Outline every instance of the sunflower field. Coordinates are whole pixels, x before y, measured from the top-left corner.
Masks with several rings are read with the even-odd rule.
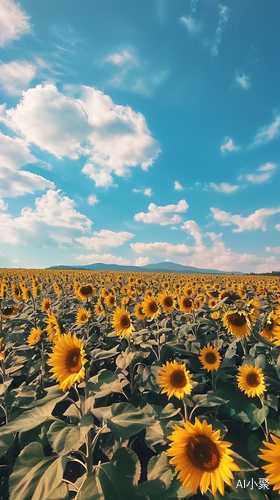
[[[280,371],[280,278],[275,276],[145,273],[43,270],[2,270],[0,274],[0,500],[7,500],[212,500],[275,500],[280,497],[280,432],[279,409]]]

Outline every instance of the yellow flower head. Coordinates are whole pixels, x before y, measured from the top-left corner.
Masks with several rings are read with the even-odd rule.
[[[248,366],[247,364],[243,367],[239,367],[239,375],[237,376],[238,386],[240,390],[244,392],[249,397],[261,396],[266,390],[264,380],[264,376],[261,368],[253,367],[252,365]]]
[[[280,493],[280,440],[277,436],[269,435],[273,441],[273,443],[263,441],[263,445],[268,449],[260,449],[262,455],[257,456],[269,464],[262,466],[267,476],[268,481],[269,479],[269,484],[274,486],[273,490],[278,490],[278,493]]]
[[[188,370],[186,370],[186,364],[179,365],[177,361],[168,362],[159,370],[157,380],[159,386],[163,388],[162,393],[167,393],[169,400],[173,395],[179,399],[183,399],[185,394],[189,395],[192,390],[192,376]]]
[[[80,300],[85,300],[88,298],[93,296],[95,292],[95,288],[90,284],[86,284],[79,287],[77,291],[77,295]]]
[[[171,294],[166,291],[163,292],[158,294],[158,298],[163,311],[169,313],[173,311],[176,305],[176,300],[175,295]]]
[[[113,318],[112,325],[116,333],[121,336],[124,337],[124,336],[129,337],[130,335],[135,329],[132,324],[130,318],[130,314],[123,308],[117,307],[113,314]]]
[[[192,309],[193,302],[192,301],[189,297],[188,295],[187,295],[180,298],[179,299],[179,304],[180,310],[187,313],[191,311]]]
[[[42,330],[39,328],[32,328],[30,334],[27,339],[27,343],[30,345],[35,345],[40,341],[42,334]]]
[[[19,309],[15,306],[5,306],[7,307],[3,307],[2,311],[2,315],[3,319],[12,317],[17,315],[18,313],[19,315]]]
[[[142,303],[138,303],[134,308],[135,314],[138,319],[143,319],[145,318],[145,314],[143,312],[143,305]]]
[[[239,467],[234,462],[230,455],[233,451],[229,449],[232,443],[220,440],[220,430],[212,432],[212,425],[208,425],[205,419],[202,423],[196,418],[194,425],[189,422],[184,422],[184,427],[177,426],[173,427],[174,431],[169,438],[172,442],[168,451],[166,451],[166,455],[173,458],[169,462],[175,466],[175,470],[179,473],[178,478],[182,483],[184,487],[188,487],[194,495],[199,487],[202,494],[207,493],[208,487],[215,496],[217,489],[224,495],[224,483],[231,485],[231,481],[233,477],[232,471],[238,471]]]
[[[153,295],[151,296],[146,296],[143,302],[143,312],[145,316],[151,319],[157,319],[161,311],[160,307],[156,299]]]
[[[49,356],[50,360],[46,363],[53,368],[49,371],[54,374],[50,377],[55,379],[59,382],[59,386],[64,392],[68,389],[76,382],[81,382],[85,375],[85,370],[84,366],[87,362],[86,355],[82,341],[77,338],[75,334],[71,335],[71,332],[62,336],[57,340],[53,348],[53,352]]]
[[[2,343],[3,338],[4,337],[0,338],[0,361],[4,359],[5,355],[4,357],[4,347]]]
[[[42,312],[48,312],[50,310],[51,306],[51,302],[49,298],[44,298],[42,302],[41,307]]]
[[[90,311],[87,310],[82,308],[83,309],[79,309],[76,315],[76,320],[77,324],[83,324],[87,323],[91,315]]]
[[[230,311],[226,312],[222,319],[224,325],[233,336],[237,338],[243,338],[251,334],[251,327],[252,325],[248,314],[245,310],[239,309],[235,309]]]
[[[209,371],[218,370],[222,359],[218,352],[219,351],[215,348],[214,348],[208,343],[207,347],[204,347],[204,348],[200,350],[200,354],[199,358],[203,366],[203,368]]]

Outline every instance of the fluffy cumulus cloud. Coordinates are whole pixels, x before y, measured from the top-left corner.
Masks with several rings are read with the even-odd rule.
[[[201,231],[199,226],[196,222],[192,220],[185,221],[181,228],[187,231],[194,239],[196,243],[196,245],[201,245],[202,243],[202,236]]]
[[[24,170],[20,170],[23,165],[37,162],[37,159],[30,153],[27,142],[22,139],[15,137],[10,137],[5,135],[0,132],[0,197],[15,197],[24,195],[28,193],[33,193],[37,190],[43,190],[55,187],[54,183],[39,175]]]
[[[19,4],[14,2],[13,0],[1,0],[0,5],[0,46],[4,46],[13,40],[18,40],[21,36],[30,32],[30,27],[29,18],[26,14],[21,8]]]
[[[134,220],[139,221],[146,223],[156,223],[162,225],[175,224],[181,222],[181,217],[177,213],[182,213],[186,212],[189,206],[187,202],[184,199],[179,201],[177,205],[173,204],[168,205],[164,206],[158,206],[154,203],[150,203],[148,207],[148,213],[141,212],[134,215]],[[173,216],[172,213],[175,213]]]
[[[230,272],[235,271],[246,272],[250,271],[261,272],[268,272],[272,270],[280,269],[280,262],[275,255],[268,257],[261,257],[253,254],[241,253],[237,253],[226,247],[224,243],[221,239],[222,234],[210,233],[205,233],[204,237],[209,237],[210,243],[208,246],[201,244],[197,244],[190,246],[183,244],[174,245],[167,242],[141,243],[131,243],[130,246],[136,253],[144,253],[156,256],[165,257],[165,261],[175,261],[181,264],[206,269],[211,269]]]
[[[140,193],[144,194],[144,195],[149,197],[153,195],[152,188],[148,187],[149,188],[140,189],[142,188],[136,188],[138,189],[134,188],[132,191],[135,193]]]
[[[269,162],[259,167],[256,171],[256,173],[248,174],[245,177],[246,180],[255,184],[260,184],[270,179],[274,171],[277,167],[277,165]]]
[[[118,176],[124,176],[129,174],[130,168],[138,166],[145,170],[152,165],[160,151],[159,145],[156,140],[152,138],[143,115],[132,110],[132,108],[114,104],[110,97],[91,87],[82,87],[80,99],[66,96],[58,91],[55,85],[49,83],[45,85],[39,85],[24,92],[21,101],[17,106],[6,111],[1,117],[2,121],[13,130],[23,135],[27,141],[60,158],[65,156],[75,160],[82,155],[88,156],[82,172],[93,180],[97,186],[106,186],[113,185],[112,173]]]
[[[269,142],[273,139],[279,136],[280,132],[280,115],[278,114],[275,118],[274,122],[271,124],[260,128],[259,132],[256,135],[253,142],[251,147],[252,147],[265,144]]]
[[[7,210],[8,206],[4,201],[5,200],[0,199],[0,211],[2,211],[2,212]]]
[[[101,254],[91,253],[93,254],[85,255],[81,254],[81,255],[76,256],[76,260],[81,261],[85,263],[92,263],[90,264],[97,263],[111,264],[126,265],[132,265],[131,261],[122,257],[118,257],[114,255],[110,254]]]
[[[267,228],[267,219],[273,215],[280,212],[280,207],[268,209],[269,208],[262,208],[257,210],[253,213],[246,217],[239,215],[232,215],[231,213],[223,211],[217,208],[211,208],[210,209],[212,213],[213,218],[219,223],[223,226],[230,225],[236,225],[237,227],[233,229],[233,232],[240,232],[252,230],[256,230],[260,229],[265,232]]]
[[[94,193],[92,196],[91,194],[88,198],[88,203],[89,205],[93,205],[97,203],[98,203],[99,200],[98,200],[96,195]]]
[[[234,185],[227,183],[222,183],[218,184],[218,185],[214,183],[210,183],[210,186],[214,191],[229,194],[237,191],[240,187],[239,185]]]
[[[0,64],[0,84],[8,95],[18,95],[29,86],[29,83],[34,79],[36,72],[36,66],[28,61],[23,60],[21,61],[12,61],[8,63],[4,63]]]
[[[148,265],[150,261],[149,257],[141,257],[143,256],[140,257],[136,259],[135,260],[135,266],[140,267]]]
[[[92,222],[84,215],[80,213],[74,208],[75,201],[66,196],[62,196],[59,190],[50,190],[40,198],[37,198],[35,202],[35,208],[26,207],[21,210],[21,216],[13,218],[10,214],[0,214],[0,241],[14,244],[22,242],[42,245],[51,243],[50,239],[60,242],[64,239],[64,243],[68,241],[69,244],[72,240],[70,237],[74,231],[84,232],[90,229]]]
[[[226,137],[224,141],[224,143],[220,148],[221,152],[231,151],[236,151],[241,148],[235,145],[234,146],[233,140],[230,138]]]
[[[280,255],[280,246],[276,247],[266,247],[266,251],[270,253],[276,254]]]
[[[240,73],[242,72],[239,70],[237,70],[235,74],[234,83],[234,85],[239,87],[243,89],[243,90],[247,90],[249,89],[251,85],[249,80],[249,76],[244,73]]]
[[[92,237],[80,237],[75,240],[85,248],[89,250],[94,250],[99,251],[107,247],[112,247],[110,248],[122,246],[125,242],[133,238],[134,234],[125,231],[117,232],[112,231],[103,229],[99,232],[95,231]]]

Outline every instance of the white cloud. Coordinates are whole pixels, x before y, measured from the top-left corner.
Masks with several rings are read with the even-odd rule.
[[[77,260],[88,263],[100,263],[109,264],[128,265],[132,265],[131,261],[122,257],[118,257],[111,254],[98,254],[92,253],[94,254],[87,255],[83,255],[83,254],[76,257],[74,258]]]
[[[230,213],[221,210],[217,208],[211,208],[210,209],[212,213],[214,219],[222,225],[235,225],[238,227],[233,229],[233,232],[241,232],[245,231],[261,229],[263,231],[267,231],[266,222],[269,217],[275,214],[280,212],[280,207],[271,209],[265,208],[258,209],[247,217],[243,217],[240,215],[233,215]]]
[[[144,266],[148,265],[150,261],[149,257],[140,257],[136,259],[135,260],[135,266],[141,267]]]
[[[225,142],[220,148],[221,152],[230,151],[236,151],[240,149],[240,147],[235,146],[232,139],[227,137],[225,138]]]
[[[188,30],[191,35],[199,31],[200,27],[200,26],[191,15],[189,16],[183,16],[178,19],[184,24],[184,25]]]
[[[0,46],[4,47],[3,46],[8,43],[12,40],[18,40],[21,36],[30,32],[29,16],[22,10],[19,4],[17,4],[12,0],[1,0],[0,5]]]
[[[164,206],[158,206],[152,203],[148,206],[148,213],[141,212],[134,215],[134,220],[141,221],[145,223],[156,223],[162,225],[175,224],[181,222],[181,218],[179,215],[175,215],[171,216],[170,213],[181,213],[186,212],[189,206],[185,200],[180,200],[177,205],[173,204],[168,205]]]
[[[27,193],[33,193],[37,190],[42,190],[55,187],[54,183],[39,175],[26,171],[20,170],[21,167],[29,163],[35,163],[39,161],[29,152],[28,145],[23,139],[9,137],[0,132],[0,197],[13,197],[25,195]]]
[[[41,246],[43,243],[50,244],[50,238],[57,241],[72,234],[72,232],[89,230],[92,223],[86,216],[80,213],[74,209],[75,201],[66,196],[61,196],[60,191],[50,190],[40,198],[37,198],[35,202],[35,209],[28,207],[22,208],[20,217],[13,218],[10,214],[0,214],[0,241],[15,244],[21,242],[25,243],[27,242]]]
[[[183,188],[179,182],[177,181],[175,181],[174,185],[174,189],[177,190],[183,190]]]
[[[219,9],[219,19],[217,28],[215,34],[214,40],[212,44],[211,45],[211,55],[213,56],[217,56],[218,54],[218,45],[220,44],[225,25],[228,20],[228,16],[229,10],[226,6],[220,4],[218,5]]]
[[[116,232],[109,230],[102,229],[100,232],[94,232],[92,237],[81,237],[76,239],[83,247],[89,250],[95,249],[93,250],[99,251],[106,247],[118,247],[123,245],[127,241],[134,237],[135,235],[129,232],[122,231],[120,232]]]
[[[260,166],[257,170],[262,172],[265,171],[263,172],[274,170],[277,168],[277,165],[273,163],[272,163],[269,162],[265,164]]]
[[[240,87],[245,90],[247,90],[249,89],[251,85],[249,80],[249,76],[245,74],[246,73],[241,74],[240,70],[236,70],[234,82],[235,85]]]
[[[192,220],[185,221],[181,228],[184,229],[195,239],[196,245],[201,245],[202,243],[202,236],[201,231],[199,226],[196,222]]]
[[[263,257],[252,254],[234,252],[230,248],[226,248],[225,244],[221,239],[222,234],[207,233],[203,236],[208,236],[212,242],[212,246],[207,247],[199,244],[194,246],[189,246],[182,244],[173,245],[167,242],[143,243],[131,243],[130,246],[136,253],[146,253],[166,257],[164,261],[175,261],[184,265],[188,265],[204,269],[214,269],[223,271],[258,272],[267,272],[280,268],[280,263],[275,256],[267,257]]]
[[[8,207],[8,205],[3,201],[5,200],[0,199],[0,211],[6,211]]]
[[[280,231],[280,224],[276,224],[275,227],[276,230]]]
[[[96,195],[94,193],[92,196],[91,194],[88,198],[88,203],[89,205],[93,205],[97,203],[98,203],[99,200],[98,200]]]
[[[153,195],[152,188],[148,187],[149,188],[141,189],[139,188],[137,189],[135,188],[131,190],[135,193],[141,193],[149,197]]]
[[[273,172],[277,167],[277,165],[269,162],[265,164],[260,166],[256,171],[258,172],[262,172],[261,174],[257,173],[249,174],[245,175],[245,179],[248,181],[256,184],[260,184],[270,179],[273,173]],[[242,180],[243,176],[240,176],[239,179]]]
[[[36,65],[24,60],[20,61],[15,60],[8,63],[4,63],[0,64],[0,84],[8,95],[19,95],[24,90],[28,87],[32,79],[34,79],[36,72]]]
[[[129,62],[135,64],[137,64],[137,62],[135,58],[129,51],[125,50],[121,51],[123,52],[118,53],[114,53],[109,55],[105,60],[106,61],[110,62],[114,65],[121,66]]]
[[[274,122],[270,125],[265,126],[260,128],[260,129],[257,135],[255,136],[254,141],[251,147],[258,145],[266,144],[266,143],[279,136],[280,132],[280,115],[277,115]]]
[[[278,247],[266,247],[266,251],[270,253],[276,254],[280,254],[280,246]]]
[[[241,187],[237,185],[232,185],[228,183],[221,183],[218,185],[214,183],[210,183],[210,187],[214,190],[218,192],[227,193],[227,194],[232,193],[236,191]]]
[[[25,136],[26,141],[34,143],[42,149],[58,157],[66,156],[75,160],[82,155],[88,156],[88,160],[81,172],[93,179],[98,186],[106,186],[113,185],[112,173],[118,176],[124,176],[128,174],[131,167],[141,166],[146,171],[153,163],[160,151],[159,144],[151,136],[143,115],[134,111],[129,107],[114,104],[110,97],[93,88],[87,87],[81,87],[81,99],[76,99],[62,95],[53,84],[46,84],[37,86],[24,92],[20,104],[8,110],[1,116],[1,120],[9,127]]]

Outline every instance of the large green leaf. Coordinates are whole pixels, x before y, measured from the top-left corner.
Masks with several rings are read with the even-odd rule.
[[[71,451],[72,449],[79,448],[82,444],[86,435],[93,424],[93,419],[91,415],[87,414],[82,417],[81,421],[78,426],[70,425],[65,422],[61,421],[56,421],[52,423],[50,427],[47,435],[54,452],[60,455],[65,455]]]
[[[10,500],[46,500],[52,491],[61,483],[65,466],[67,461],[67,457],[45,457],[41,443],[31,443],[21,452],[16,461],[13,472],[10,478]]]
[[[112,463],[117,467],[130,479],[133,484],[138,484],[140,478],[141,470],[141,466],[138,457],[134,451],[129,448],[118,448],[114,454],[111,460],[111,464]]]
[[[209,407],[216,406],[227,403],[230,400],[222,398],[215,395],[211,392],[209,392],[206,394],[194,395],[193,398],[192,398],[195,404],[199,405],[199,407]]]
[[[247,408],[247,414],[249,418],[250,422],[250,427],[251,425],[252,430],[254,430],[260,427],[260,426],[263,422],[268,414],[269,410],[268,406],[264,406],[261,408],[256,407],[253,403],[250,403]]]
[[[159,479],[165,483],[166,487],[169,487],[171,482],[173,478],[173,472],[169,464],[169,461],[164,451],[159,455],[155,456],[150,459],[148,466],[148,480]]]
[[[6,435],[0,436],[0,457],[2,457],[10,447],[13,443],[14,438],[12,434],[8,434],[10,435]]]
[[[164,497],[166,493],[166,488],[164,482],[159,480],[160,479],[154,479],[156,480],[152,480],[144,482],[140,484],[135,488],[136,490],[136,496],[135,500],[162,500]]]
[[[93,476],[88,478],[87,478],[81,489],[74,500],[134,500],[134,488],[131,480],[127,478],[121,470],[112,463],[106,463],[96,468]]]
[[[114,403],[111,408],[112,414],[112,418],[107,420],[107,425],[116,436],[121,437],[125,439],[141,431],[146,427],[154,424],[154,419],[148,416],[145,412],[141,410],[136,408],[128,403]]]
[[[59,486],[55,488],[47,498],[46,500],[69,500],[69,491],[68,487],[65,482],[64,484],[63,481]]]

